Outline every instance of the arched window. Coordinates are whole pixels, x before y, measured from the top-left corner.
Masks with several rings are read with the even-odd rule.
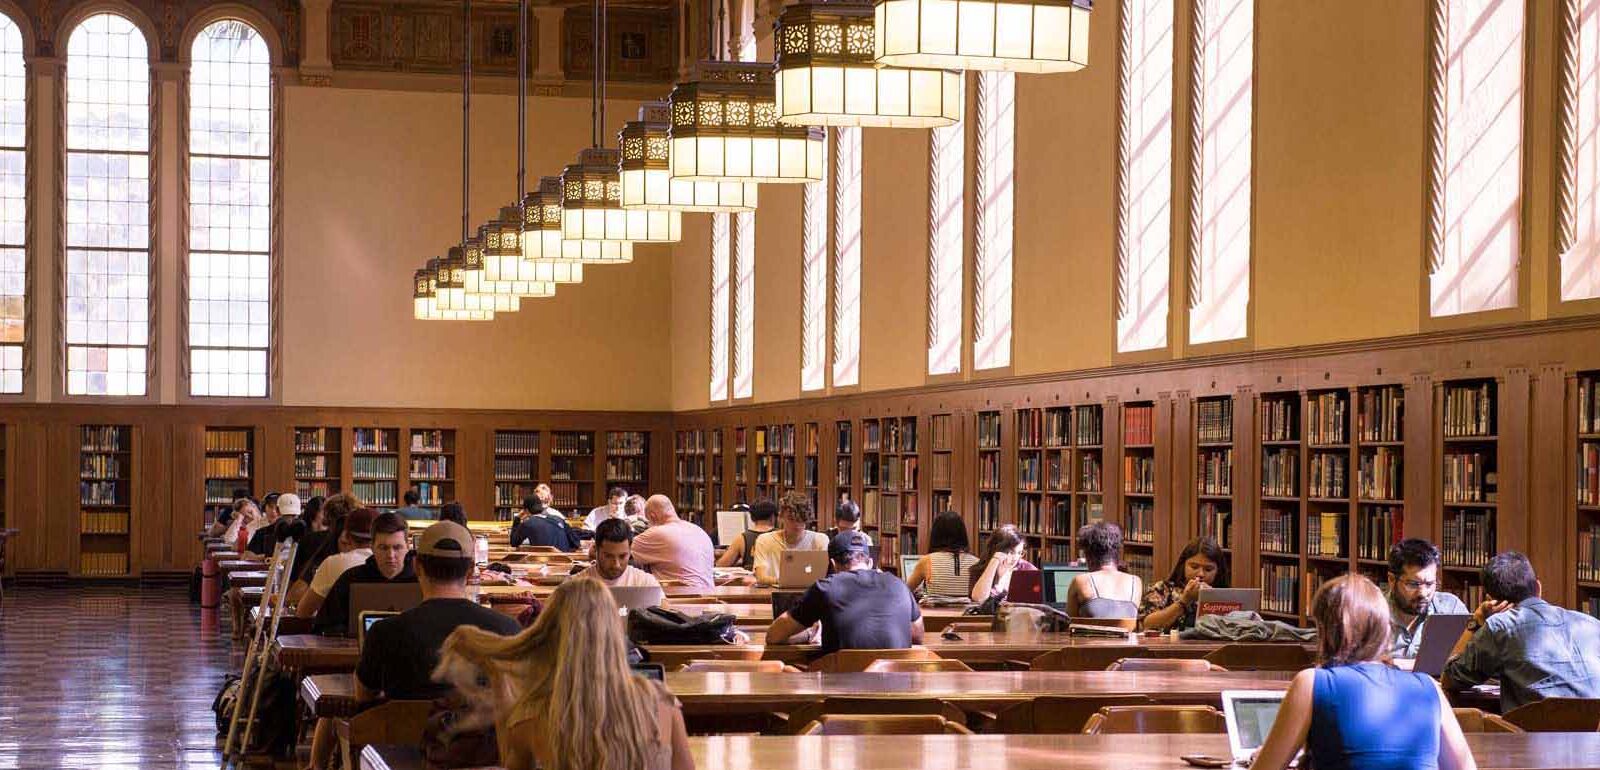
[[[193,42],[189,92],[189,159],[188,348],[191,396],[268,396],[268,353],[270,342],[272,179],[272,90],[269,51],[258,30],[239,20],[221,20],[204,27]]]
[[[145,35],[124,16],[104,12],[84,20],[70,35],[67,54],[66,117],[65,309],[68,395],[140,396],[146,394],[149,323],[150,204],[149,131],[150,70]]]
[[[22,362],[26,333],[24,312],[27,283],[26,235],[27,211],[26,127],[27,123],[26,77],[20,29],[10,18],[0,13],[0,393],[21,393],[23,389]]]

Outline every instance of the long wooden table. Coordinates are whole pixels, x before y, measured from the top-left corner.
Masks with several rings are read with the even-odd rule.
[[[1073,735],[979,735],[897,736],[886,741],[883,736],[691,736],[688,742],[697,767],[719,770],[905,770],[909,768],[959,769],[1062,770],[1113,768],[1120,770],[1176,770],[1189,767],[1178,758],[1185,754],[1229,755],[1226,735],[1185,735],[1095,736]],[[1600,733],[1526,733],[1522,734],[1470,734],[1465,736],[1481,770],[1594,770],[1600,767]],[[361,770],[422,770],[425,764],[415,747],[367,746],[361,754]]]
[[[870,697],[884,699],[926,700],[935,699],[954,703],[967,710],[994,710],[1010,704],[1042,697],[1097,697],[1146,695],[1159,703],[1189,704],[1206,703],[1219,704],[1222,690],[1285,690],[1294,672],[1040,672],[1010,672],[854,673],[735,673],[677,672],[666,674],[665,685],[681,702],[687,715],[786,711],[833,697]],[[349,716],[355,711],[353,674],[308,676],[301,685],[300,698],[317,716]]]

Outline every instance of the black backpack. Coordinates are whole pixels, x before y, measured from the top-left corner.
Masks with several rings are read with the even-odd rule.
[[[685,645],[732,644],[734,639],[736,616],[725,613],[709,613],[693,617],[678,611],[661,607],[651,607],[629,611],[627,625],[629,639],[636,644]]]

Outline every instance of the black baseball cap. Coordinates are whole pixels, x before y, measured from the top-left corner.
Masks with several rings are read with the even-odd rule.
[[[830,559],[837,562],[846,562],[853,556],[858,554],[863,555],[870,554],[870,540],[863,532],[853,531],[843,531],[835,535],[830,541],[828,550]]]

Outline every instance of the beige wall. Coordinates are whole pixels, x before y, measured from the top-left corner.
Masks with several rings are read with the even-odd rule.
[[[1433,325],[1423,321],[1426,4],[1360,0],[1338,4],[1299,0],[1257,3],[1253,338],[1243,343],[1163,352],[1168,357],[1241,349],[1268,349],[1415,333]],[[1018,76],[1015,295],[1013,374],[1067,371],[1116,364],[1112,302],[1116,136],[1116,1],[1106,0],[1094,7],[1090,67],[1074,74]],[[927,148],[926,132],[876,129],[864,133],[863,391],[925,384]],[[757,284],[756,402],[796,398],[800,340],[794,335],[798,278],[789,244],[799,242],[798,201],[783,203],[763,190],[762,218],[794,221],[788,232],[760,231],[758,270],[765,271]],[[1525,223],[1525,306],[1516,316],[1536,319],[1562,313],[1545,302],[1548,267],[1549,126],[1549,51],[1553,14],[1538,9],[1529,18],[1535,51],[1530,66],[1527,157],[1530,220]],[[705,260],[705,252],[686,242],[676,250],[673,344],[679,352],[705,336],[707,314],[697,306],[709,301],[705,269],[682,264]],[[706,406],[707,353],[702,344],[691,359],[675,358],[675,409]],[[1186,168],[1185,103],[1179,94],[1176,167]],[[1180,236],[1174,246],[1174,287],[1184,286],[1186,253]],[[1182,89],[1189,50],[1182,42],[1176,55]],[[1188,28],[1190,3],[1179,0],[1178,26]],[[1184,210],[1174,216],[1174,233],[1184,233]],[[1174,291],[1174,311],[1184,308],[1182,291]],[[1468,324],[1505,321],[1503,317],[1466,320]]]

